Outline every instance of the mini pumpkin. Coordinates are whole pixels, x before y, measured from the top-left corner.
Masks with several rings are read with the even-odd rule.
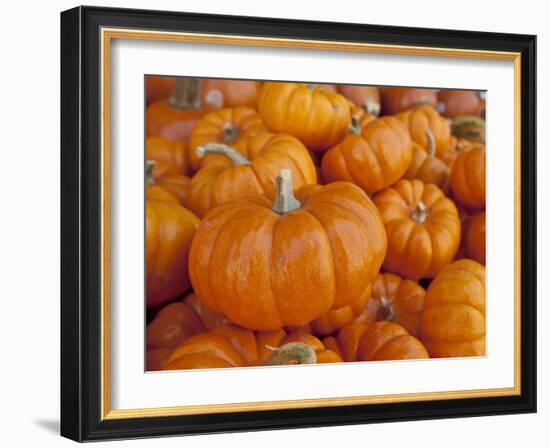
[[[475,116],[479,116],[485,111],[485,102],[481,97],[480,92],[472,90],[443,89],[439,91],[437,95],[438,101],[437,107],[439,112],[446,117],[453,118],[466,115]]]
[[[175,140],[171,140],[157,136],[156,136],[146,138],[145,155],[147,160],[158,162],[162,162],[173,168],[174,172],[181,174],[188,175],[191,173],[188,149],[183,141]]]
[[[485,208],[486,194],[486,166],[485,147],[482,146],[460,154],[456,159],[453,165],[451,173],[450,182],[452,192],[458,203],[469,210],[482,210]]]
[[[430,149],[432,138],[435,143],[435,155],[441,157],[448,151],[451,144],[451,130],[448,121],[435,110],[432,106],[423,104],[411,108],[396,115],[396,117],[406,124],[411,136],[412,140],[418,144],[426,150]]]
[[[351,120],[349,107],[346,98],[323,87],[319,86],[295,83],[275,82],[266,82],[261,89],[258,102],[259,112],[267,128],[274,132],[291,134],[297,138],[309,149],[313,151],[323,151],[339,142],[346,134],[348,126]]]
[[[435,107],[437,103],[437,95],[435,90],[431,89],[412,88],[402,87],[386,87],[380,90],[383,115],[393,115],[411,108],[411,107],[422,104],[427,104]]]
[[[485,265],[486,257],[486,216],[485,212],[481,212],[474,217],[471,222],[468,230],[466,243],[467,251],[469,258],[473,259],[482,264]]]
[[[158,312],[153,320],[147,325],[146,332],[146,342],[148,350],[164,348],[168,348],[172,349],[176,347],[186,340],[195,335],[229,323],[226,318],[219,314],[214,312],[204,305],[194,293],[189,293],[186,297],[179,301],[171,303],[165,306]]]
[[[172,94],[169,99],[161,99],[151,103],[146,110],[146,136],[158,136],[166,138],[170,140],[178,140],[183,142],[187,142],[194,126],[199,122],[204,113],[200,106],[199,89],[200,80],[191,78],[177,78]]]
[[[485,304],[485,268],[480,264],[470,259],[463,259],[454,262],[442,270],[432,282],[428,288],[421,318],[421,339],[432,357],[484,356],[485,352],[486,339]]]
[[[425,184],[417,179],[411,181],[402,179],[389,188],[376,194],[373,199],[381,214],[385,225],[388,241],[388,251],[383,266],[385,270],[410,279],[432,278],[445,266],[452,260],[458,248],[461,229],[457,208],[451,200],[436,186],[432,184]]]
[[[271,330],[285,326],[298,326],[306,324],[332,309],[340,308],[354,302],[363,293],[378,271],[386,251],[386,238],[381,218],[375,206],[362,190],[350,183],[338,182],[325,186],[307,185],[293,192],[290,170],[282,170],[276,180],[277,188],[274,202],[263,196],[251,196],[217,207],[207,214],[196,233],[191,250],[190,273],[194,289],[208,307],[225,315],[233,322],[248,329]]]
[[[146,199],[154,200],[171,201],[182,205],[186,205],[190,180],[187,176],[182,175],[175,171],[173,166],[165,162],[158,162],[147,160],[146,165]]]
[[[219,160],[221,156],[211,155],[204,157],[196,153],[197,148],[209,144],[222,144],[230,146],[243,154],[247,154],[247,146],[249,138],[257,135],[262,132],[265,132],[265,128],[257,112],[251,108],[245,107],[237,107],[233,108],[226,108],[211,112],[204,116],[202,120],[196,125],[192,132],[189,146],[190,150],[190,160],[192,169],[196,171],[202,166],[213,160]]]
[[[401,325],[411,335],[417,337],[419,333],[419,323],[426,291],[417,283],[408,279],[404,279],[392,273],[380,273],[375,278],[372,285],[372,294],[364,310],[355,320],[356,323],[373,323],[379,321],[388,321]]]
[[[345,137],[343,141],[326,152],[322,160],[322,167],[323,177],[326,182],[341,180],[352,182],[359,186],[368,193],[373,193],[389,186],[402,177],[411,163],[412,155],[412,146],[410,136],[404,124],[394,117],[383,117],[369,123],[361,129],[361,134],[357,135],[353,133]]]
[[[448,186],[450,170],[448,165],[442,160],[435,156],[435,145],[431,133],[428,133],[431,143],[427,151],[419,145],[413,142],[413,153],[411,162],[407,170],[403,176],[403,178],[408,180],[417,179],[425,183],[432,183],[445,190]]]
[[[358,360],[358,348],[362,337],[370,325],[369,323],[354,323],[345,326],[340,330],[334,340],[327,339],[323,340],[325,346],[330,347],[334,350],[334,343],[336,343],[339,349],[339,353],[345,362],[353,362]]]
[[[187,290],[190,286],[188,271],[188,258],[192,240],[200,220],[190,211],[174,202],[162,200],[146,200],[146,301],[148,307],[158,306],[175,299]]]
[[[429,358],[429,354],[423,344],[416,338],[408,333],[405,328],[395,323],[386,321],[379,321],[370,325],[362,335],[357,350],[357,359],[360,361],[403,360],[404,359],[425,359]]]
[[[338,92],[347,98],[367,113],[377,117],[381,111],[381,103],[379,89],[375,86],[351,85],[338,85]]]
[[[485,148],[485,143],[477,142],[462,138],[458,138],[452,135],[451,140],[451,144],[447,153],[440,158],[450,167],[452,167],[456,159],[461,153],[470,151],[470,150],[478,148]]]
[[[260,83],[256,81],[217,79],[203,79],[201,83],[201,100],[205,108],[210,109],[217,109],[226,107],[247,106],[245,107],[257,108],[257,99],[260,87]]]
[[[291,170],[295,188],[299,188],[304,185],[317,183],[316,169],[307,149],[295,138],[289,135],[264,132],[250,139],[247,144],[245,155],[228,146],[220,144],[207,144],[196,149],[207,158],[212,153],[222,157],[213,162],[204,165],[191,180],[188,191],[188,206],[201,217],[214,207],[248,195],[264,195],[272,201],[275,197],[275,191],[274,180],[278,173],[285,168]]]

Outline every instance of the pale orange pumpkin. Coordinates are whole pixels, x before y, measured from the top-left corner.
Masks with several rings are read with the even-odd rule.
[[[353,85],[338,85],[338,92],[347,98],[362,109],[366,113],[377,117],[381,111],[381,103],[379,89],[375,86]]]
[[[257,99],[261,83],[256,81],[223,79],[202,79],[201,86],[200,95],[203,106],[208,109],[217,109],[227,107],[231,107],[244,106],[252,108],[257,108]]]
[[[376,194],[373,199],[381,214],[384,221],[388,240],[388,248],[383,267],[386,270],[414,280],[434,277],[438,271],[451,262],[458,248],[461,230],[457,208],[451,200],[447,198],[439,188],[432,184],[425,184],[418,180],[411,181],[402,179],[389,188]]]
[[[346,135],[348,126],[351,120],[347,99],[341,95],[330,91],[323,87],[319,86],[295,83],[277,82],[265,82],[261,90],[258,101],[258,109],[264,123],[272,132],[287,133],[296,137],[309,149],[313,151],[323,151],[339,142]]]
[[[428,288],[421,318],[421,339],[432,357],[447,357],[480,356],[485,355],[486,335],[486,326],[485,317],[486,307],[485,268],[477,262],[467,259],[463,259],[454,262],[442,270],[432,282]]]
[[[217,207],[207,214],[194,237],[190,257],[190,273],[194,289],[208,307],[225,315],[233,322],[248,329],[271,330],[287,325],[298,326],[306,324],[332,309],[337,309],[352,303],[363,293],[379,270],[386,251],[386,238],[381,218],[374,204],[362,190],[350,183],[338,182],[326,186],[310,185],[298,189],[294,197],[290,170],[282,170],[278,178],[275,203],[262,196],[252,196]]]

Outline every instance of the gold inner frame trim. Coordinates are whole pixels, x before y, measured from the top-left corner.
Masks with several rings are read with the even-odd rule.
[[[393,45],[295,39],[151,31],[133,29],[101,28],[101,35],[101,166],[101,248],[102,256],[101,279],[102,284],[101,311],[101,419],[120,419],[207,414],[216,413],[307,408],[438,400],[509,396],[521,394],[521,343],[520,339],[521,283],[521,132],[521,53],[448,48]],[[110,355],[110,149],[110,49],[112,39],[179,42],[224,45],[256,46],[354,52],[362,52],[422,56],[450,57],[514,61],[514,128],[515,190],[514,207],[515,211],[514,246],[515,255],[514,322],[514,387],[504,388],[364,396],[255,402],[115,410],[110,408]]]

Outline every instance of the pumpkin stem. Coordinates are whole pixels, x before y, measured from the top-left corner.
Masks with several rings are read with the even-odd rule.
[[[436,145],[434,136],[431,130],[427,128],[426,130],[425,128],[425,134],[428,141],[428,147],[427,152],[429,157],[434,157],[436,153]]]
[[[275,201],[272,207],[273,211],[281,215],[301,208],[301,204],[294,196],[292,184],[292,172],[288,169],[282,169],[276,178],[276,190]]]
[[[317,360],[316,354],[313,348],[309,345],[302,342],[290,342],[278,348],[269,356],[265,362],[265,365],[283,365],[287,364],[291,361],[294,361],[298,364],[315,364]]]
[[[361,130],[359,124],[359,118],[356,114],[352,115],[350,124],[348,127],[349,132],[356,135],[360,135],[361,134]]]
[[[156,164],[156,161],[152,160],[146,160],[145,173],[145,180],[147,185],[153,185],[155,182],[153,176],[153,171]]]
[[[474,116],[459,116],[452,120],[451,125],[451,131],[453,135],[460,138],[464,138],[485,143],[485,130],[486,124],[484,119]]]
[[[200,81],[196,78],[177,78],[171,95],[169,101],[170,106],[177,109],[186,109],[190,108],[195,109],[200,109]]]
[[[427,218],[428,213],[427,212],[427,208],[423,202],[419,201],[417,206],[410,216],[415,222],[419,224],[423,224]]]
[[[368,99],[370,100],[365,101],[362,106],[365,111],[366,112],[375,116],[379,116],[379,115],[381,111],[381,106],[379,102],[373,101],[372,99]]]
[[[383,296],[380,298],[380,302],[382,307],[379,311],[378,316],[378,320],[391,321],[393,321],[395,317],[395,313],[392,306],[391,305],[387,299]]]
[[[226,122],[228,123],[225,123],[222,129],[222,138],[225,143],[233,143],[239,135],[239,131],[229,122]]]
[[[237,166],[244,165],[249,165],[252,163],[247,159],[240,153],[238,151],[227,145],[219,143],[209,143],[196,148],[196,154],[200,157],[210,154],[224,155],[232,161],[233,165]]]

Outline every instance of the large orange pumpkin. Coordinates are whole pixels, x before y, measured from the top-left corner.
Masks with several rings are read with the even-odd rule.
[[[438,101],[437,107],[439,112],[446,117],[453,118],[464,115],[479,116],[485,109],[485,101],[480,97],[480,92],[472,90],[464,90],[444,89],[439,91],[437,95]]]
[[[350,100],[356,105],[358,106],[367,113],[377,116],[381,113],[381,104],[380,95],[378,87],[374,86],[350,85],[338,85],[338,92]]]
[[[383,265],[385,270],[411,279],[430,278],[435,276],[439,270],[448,264],[453,258],[458,248],[461,229],[457,208],[451,200],[447,198],[439,188],[432,184],[425,184],[418,180],[411,181],[402,179],[391,187],[376,194],[373,199],[381,214],[384,221],[388,240],[388,248],[386,258]]]
[[[485,313],[486,295],[485,284],[485,268],[477,262],[467,259],[463,259],[455,262],[443,269],[432,282],[428,288],[421,320],[421,339],[432,357],[484,356],[485,352],[485,336],[486,332]]]
[[[467,152],[461,153],[456,159],[452,168],[450,182],[453,195],[459,204],[469,210],[482,210],[485,208],[486,194],[486,167],[485,146],[475,148]]]
[[[474,217],[471,222],[468,230],[466,242],[467,252],[469,257],[484,265],[486,260],[486,216],[485,212],[481,212]]]
[[[419,105],[398,114],[396,117],[406,124],[411,136],[412,140],[428,151],[433,140],[435,143],[435,155],[441,157],[448,151],[451,144],[451,133],[450,126],[447,120],[437,112],[434,107],[427,105]]]
[[[322,167],[323,177],[326,182],[341,180],[352,182],[359,186],[368,193],[373,193],[389,186],[403,176],[410,164],[412,156],[412,148],[410,136],[405,126],[400,121],[393,117],[384,117],[372,121],[362,128],[360,135],[352,134],[345,136],[344,140],[326,152],[322,160]]]
[[[435,90],[430,89],[399,87],[386,87],[380,90],[382,106],[382,111],[383,115],[393,115],[420,104],[428,104],[434,106],[437,104],[437,95]]]
[[[195,127],[192,132],[189,146],[191,167],[195,171],[209,162],[213,160],[219,160],[221,156],[211,155],[203,157],[196,152],[197,148],[204,145],[218,143],[228,145],[232,147],[243,154],[247,154],[247,146],[249,138],[257,135],[262,132],[265,132],[265,128],[257,112],[249,107],[236,107],[234,108],[224,108],[207,114],[203,118]]]
[[[360,361],[403,360],[404,359],[425,359],[429,358],[428,352],[422,343],[416,338],[408,333],[405,328],[395,323],[386,321],[379,321],[370,325],[362,335],[357,350],[357,359]]]
[[[217,79],[203,79],[201,83],[201,98],[203,106],[208,109],[217,109],[226,107],[247,106],[245,107],[257,108],[257,99],[260,87],[260,83],[256,81]]]
[[[190,285],[188,270],[188,258],[192,239],[200,220],[190,211],[174,202],[159,200],[146,200],[146,300],[148,308],[157,306],[175,299],[187,290]]]
[[[448,165],[442,160],[435,156],[435,144],[431,144],[428,150],[423,149],[420,145],[413,143],[413,153],[411,162],[407,170],[403,176],[404,179],[418,179],[425,183],[432,183],[445,190],[448,186],[450,170]],[[432,143],[433,139],[429,133]]]
[[[173,168],[175,172],[186,175],[191,174],[188,150],[183,141],[175,140],[171,140],[157,136],[156,136],[146,138],[145,156],[147,160],[165,163]]]
[[[228,146],[220,144],[208,144],[197,148],[197,151],[208,157],[210,153],[224,156],[218,160],[204,165],[191,180],[188,191],[188,206],[201,217],[214,207],[248,195],[264,195],[273,201],[275,197],[275,191],[274,180],[278,173],[285,168],[291,170],[295,189],[304,185],[317,183],[316,169],[307,149],[295,138],[286,134],[273,134],[264,132],[249,140],[244,155]]]
[[[175,348],[186,340],[195,335],[229,323],[225,317],[220,314],[214,312],[204,305],[194,293],[190,293],[183,299],[164,306],[147,326],[146,331],[146,344],[148,350],[164,348]]]
[[[355,323],[371,323],[379,321],[389,321],[400,325],[406,329],[409,334],[416,337],[419,333],[419,324],[425,296],[425,290],[417,283],[408,279],[404,279],[392,273],[381,273],[376,276],[372,285],[372,294],[363,311],[360,315],[356,317]]]
[[[346,97],[330,91],[320,86],[309,86],[305,84],[278,82],[266,82],[260,92],[258,103],[259,112],[265,124],[271,131],[291,134],[297,138],[309,149],[313,151],[323,151],[339,142],[346,134],[350,119],[350,111]]]
[[[326,186],[312,185],[304,186],[293,193],[290,170],[282,170],[278,176],[275,203],[264,196],[249,197],[217,207],[207,214],[195,235],[190,254],[190,273],[194,289],[209,307],[226,315],[232,321],[248,329],[271,330],[287,325],[298,326],[306,324],[331,309],[337,309],[352,303],[363,293],[378,271],[386,251],[386,238],[381,218],[374,204],[362,190],[350,183],[338,182]]]
[[[172,95],[167,99],[160,99],[151,103],[146,110],[146,136],[158,136],[166,138],[170,140],[176,140],[187,142],[193,128],[201,118],[204,113],[200,106],[199,89],[200,80],[191,78],[178,78],[175,83]]]

